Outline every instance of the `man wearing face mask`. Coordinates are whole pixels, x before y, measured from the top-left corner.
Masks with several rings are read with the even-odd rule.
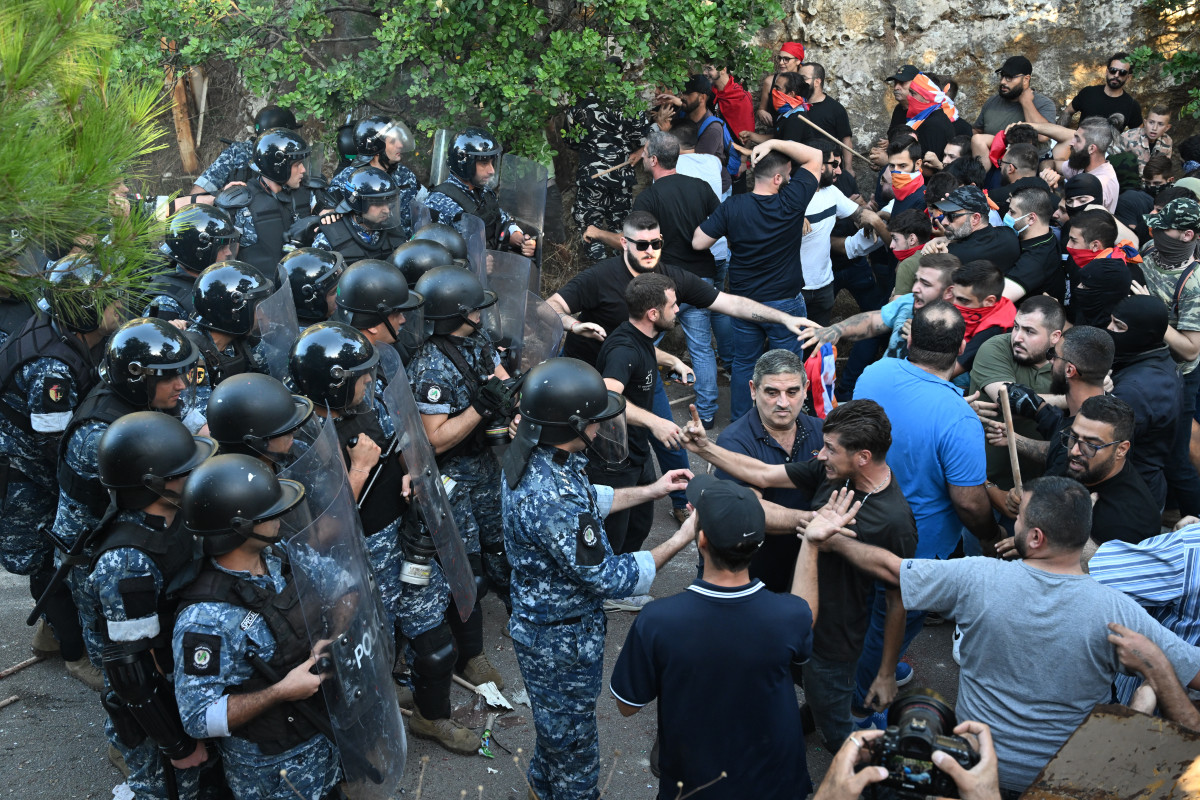
[[[1064,245],[1068,258],[1065,264],[1072,287],[1081,283],[1081,271],[1097,262],[1113,261],[1123,266],[1131,281],[1144,281],[1142,274],[1142,257],[1128,240],[1118,239],[1118,224],[1114,217],[1102,208],[1090,208],[1076,214],[1071,220]],[[1102,318],[1098,324],[1108,324]]]
[[[1130,461],[1142,476],[1159,506],[1165,501],[1168,482],[1165,472],[1171,456],[1183,404],[1183,380],[1164,340],[1168,327],[1168,308],[1158,297],[1134,295],[1121,300],[1113,311],[1108,328],[1116,346],[1113,367],[1113,395],[1123,400],[1133,408],[1135,419],[1134,441],[1136,446]]]
[[[1168,324],[1164,340],[1183,375],[1183,400],[1168,475],[1182,514],[1189,515],[1200,513],[1200,480],[1189,458],[1192,418],[1196,408],[1197,393],[1200,389],[1200,288],[1200,274],[1196,274],[1197,256],[1197,239],[1200,234],[1200,204],[1184,197],[1168,202],[1158,213],[1145,216],[1154,243],[1146,249],[1141,271],[1145,279],[1145,287],[1135,283],[1134,291],[1159,298],[1168,310]]]
[[[1011,195],[1009,211],[1004,215],[1004,223],[1018,233],[1022,253],[1005,275],[1004,296],[1015,302],[1027,296],[1048,294],[1063,304],[1067,296],[1067,283],[1058,240],[1049,225],[1054,209],[1054,199],[1052,193],[1036,187],[1027,187]]]

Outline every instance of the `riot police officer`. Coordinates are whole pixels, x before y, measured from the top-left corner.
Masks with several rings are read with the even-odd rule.
[[[13,574],[29,576],[31,594],[36,600],[45,592],[54,570],[52,542],[42,532],[53,523],[56,505],[55,466],[59,444],[72,414],[96,382],[93,352],[115,326],[116,307],[102,308],[98,297],[86,291],[105,277],[99,267],[85,256],[60,260],[49,273],[50,287],[37,312],[0,350],[0,458],[3,464],[4,515],[0,515],[0,566]],[[76,607],[66,586],[56,589],[43,607],[53,632],[40,620],[33,644],[36,655],[61,652],[70,673],[96,689],[99,677],[86,658]],[[63,299],[68,292],[76,293],[76,303],[68,306]]]
[[[246,140],[232,142],[201,175],[191,189],[189,194],[196,195],[208,193],[215,195],[231,183],[248,183],[253,176],[251,166],[254,156],[255,138]],[[254,131],[255,137],[267,130],[282,128],[293,130],[300,129],[290,108],[271,106],[267,106],[257,113],[254,122]]]
[[[447,247],[435,241],[427,239],[414,239],[396,248],[388,260],[403,273],[410,287],[414,289],[423,274],[436,267],[452,265],[466,266],[465,260],[460,265]]]
[[[35,314],[34,309],[24,298],[13,295],[4,290],[0,289],[0,345],[7,341],[10,337],[20,331],[29,318]]]
[[[70,418],[59,444],[57,473],[58,503],[52,530],[56,542],[65,552],[99,524],[108,502],[107,493],[98,480],[97,449],[101,435],[119,417],[141,410],[156,410],[178,417],[189,401],[190,381],[199,353],[183,332],[165,321],[141,317],[125,324],[110,336],[99,370],[99,380]],[[94,657],[101,651],[95,632],[97,628],[93,607],[79,595],[87,576],[85,555],[63,558],[72,566],[65,579],[76,602],[88,654]]]
[[[192,436],[178,419],[159,413],[141,410],[114,421],[101,438],[96,456],[100,482],[109,492],[112,504],[99,529],[93,534],[94,548],[84,592],[94,607],[103,648],[101,657],[107,688],[102,700],[110,718],[105,730],[111,744],[119,750],[129,771],[127,782],[137,797],[170,800],[198,797],[200,770],[194,768],[208,760],[205,746],[184,732],[175,700],[170,644],[178,592],[196,576],[199,561],[193,538],[179,526],[176,515],[185,477],[216,451],[217,444],[209,438]]]
[[[258,175],[247,183],[251,195],[248,205],[238,210],[234,220],[242,232],[240,258],[258,268],[265,274],[273,274],[283,254],[287,234],[296,221],[311,214],[314,204],[313,192],[303,184],[308,171],[306,163],[311,151],[307,142],[298,134],[286,128],[275,128],[263,132],[256,141],[253,163]]]
[[[344,268],[343,254],[317,248],[298,248],[285,255],[279,264],[280,280],[285,278],[289,281],[299,323],[307,325],[327,320],[335,309],[334,294]]]
[[[423,320],[420,310],[424,300],[419,293],[410,290],[406,278],[400,270],[387,261],[364,259],[350,266],[338,282],[335,299],[337,310],[333,319],[347,324],[363,333],[380,352],[381,377],[385,381],[396,373],[399,363],[397,355],[407,364],[424,339]]]
[[[596,798],[599,774],[599,749],[595,705],[601,689],[606,623],[602,601],[649,590],[657,570],[695,537],[694,516],[669,539],[651,551],[614,555],[600,520],[609,513],[666,495],[669,490],[682,488],[690,474],[687,470],[670,471],[651,486],[612,489],[591,486],[585,471],[589,458],[616,465],[626,457],[625,398],[608,388],[595,368],[576,359],[554,358],[530,369],[522,388],[518,432],[504,456],[503,522],[506,545],[513,571],[513,609],[509,625],[517,659],[531,702],[537,738],[528,773],[529,784],[539,798]]]
[[[182,492],[183,529],[200,539],[208,558],[196,580],[183,591],[172,639],[176,694],[185,732],[195,739],[213,739],[223,759],[228,787],[238,800],[324,798],[340,780],[338,749],[325,733],[331,731],[316,654],[308,639],[308,623],[298,597],[295,569],[278,543],[299,526],[287,516],[302,503],[306,491],[299,482],[277,478],[269,465],[247,455],[231,454],[212,457],[189,475]],[[336,565],[329,565],[330,580],[336,580]]]
[[[239,453],[256,457],[280,466],[286,465],[296,452],[295,439],[299,436],[302,445],[311,443],[319,427],[313,418],[313,404],[308,398],[292,393],[278,380],[268,375],[253,373],[244,373],[225,380],[213,390],[208,405],[207,421],[210,435],[220,446],[222,453]],[[301,428],[309,428],[302,435]]]
[[[160,249],[175,269],[154,277],[146,291],[151,300],[143,312],[143,316],[153,316],[168,320],[179,319],[189,320],[194,311],[192,296],[196,278],[205,269],[216,262],[237,258],[239,234],[227,210],[216,206],[191,205],[184,208],[170,218],[167,237]]]
[[[411,132],[401,120],[380,116],[373,116],[358,122],[353,129],[354,148],[359,159],[338,172],[331,181],[330,190],[339,200],[348,198],[352,191],[348,184],[351,175],[357,167],[368,165],[379,169],[388,174],[399,194],[400,233],[403,241],[412,233],[411,202],[424,191],[415,175],[399,161],[404,153],[414,151],[414,142]]]
[[[459,266],[468,266],[468,247],[465,239],[453,226],[439,222],[430,222],[419,229],[414,233],[411,241],[431,241],[441,245],[450,253],[453,261],[448,263],[453,263]]]
[[[214,264],[203,271],[196,281],[193,296],[195,312],[187,333],[201,354],[203,369],[197,374],[194,404],[186,410],[185,422],[194,430],[200,430],[212,389],[228,377],[246,372],[267,374],[268,370],[255,335],[255,312],[258,304],[274,292],[275,284],[250,265],[239,261],[225,261]]]
[[[387,172],[371,166],[355,168],[342,185],[345,195],[334,211],[342,216],[335,218],[323,217],[313,241],[313,246],[340,252],[349,263],[365,258],[384,258],[409,237],[403,221],[402,194]]]
[[[488,430],[503,436],[508,421],[501,414],[506,399],[503,381],[509,377],[501,365],[495,346],[481,328],[482,312],[497,302],[496,294],[485,289],[470,271],[456,266],[443,266],[423,274],[416,287],[425,299],[424,314],[432,333],[410,365],[410,383],[425,430],[437,456],[441,473],[459,484],[452,499],[455,517],[481,588],[491,587],[507,606],[509,597],[509,569],[503,546],[503,533],[499,517],[500,471],[487,443]],[[453,612],[449,616],[460,649],[458,671],[474,684],[492,680],[502,687],[503,680],[482,652],[482,616],[478,604],[465,624]]]
[[[456,136],[447,155],[450,174],[446,181],[431,190],[426,202],[431,211],[436,212],[436,221],[450,224],[465,235],[466,230],[461,221],[463,213],[479,217],[484,223],[486,241],[488,249],[499,249],[502,245],[518,251],[527,256],[532,256],[536,249],[536,240],[525,235],[507,212],[500,207],[496,193],[490,186],[496,171],[496,163],[502,152],[498,142],[488,131],[478,128],[467,128]]]

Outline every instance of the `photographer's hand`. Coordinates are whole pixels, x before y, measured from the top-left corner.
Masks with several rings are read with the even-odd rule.
[[[813,800],[857,800],[868,785],[879,782],[887,778],[887,770],[877,766],[866,766],[856,772],[857,765],[868,763],[871,751],[864,744],[882,736],[885,731],[871,730],[869,731],[856,731],[849,736],[834,757],[824,779],[815,794]]]
[[[954,728],[954,733],[960,736],[969,736],[977,742],[976,747],[980,757],[979,763],[969,770],[962,767],[952,756],[940,751],[934,751],[932,758],[935,765],[952,779],[958,788],[960,800],[1000,800],[1000,793],[998,771],[998,762],[995,752],[989,727],[984,723],[973,721],[964,721]]]

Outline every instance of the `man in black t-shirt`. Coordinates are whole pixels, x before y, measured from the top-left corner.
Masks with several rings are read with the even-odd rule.
[[[1020,240],[1021,254],[1005,275],[1004,295],[1015,303],[1027,296],[1047,294],[1063,304],[1067,293],[1067,279],[1058,238],[1049,227],[1057,201],[1056,195],[1034,186],[1015,191],[1010,199],[1006,222],[1010,221]]]
[[[813,508],[823,506],[836,490],[850,487],[861,504],[850,527],[861,541],[870,541],[906,558],[915,554],[917,532],[913,514],[885,459],[891,443],[891,425],[882,407],[872,400],[851,400],[830,411],[823,425],[824,447],[814,461],[771,465],[724,449],[708,441],[696,418],[683,431],[688,449],[735,478],[761,488],[796,487],[811,494]],[[845,559],[818,557],[820,609],[814,632],[813,654],[803,670],[805,695],[830,750],[835,751],[852,731],[851,710],[856,672],[873,671],[875,675],[862,705],[881,711],[891,703],[897,692],[895,675],[906,616],[896,589],[881,590],[877,601],[875,580]],[[886,605],[885,646],[881,664],[858,663],[875,602]]]
[[[682,433],[677,424],[655,415],[652,408],[658,365],[665,365],[685,379],[692,371],[676,357],[658,350],[653,343],[658,335],[675,327],[678,305],[673,281],[663,275],[648,274],[632,279],[624,294],[630,317],[608,336],[597,357],[596,366],[609,389],[621,393],[627,400],[627,416],[629,424],[629,459],[614,470],[594,461],[589,463],[588,474],[593,483],[619,487],[649,485],[655,478],[649,443],[651,434],[667,448],[678,449],[682,447]],[[609,515],[605,521],[605,530],[615,554],[638,551],[651,528],[654,502],[650,501]]]
[[[810,61],[802,65],[798,71],[801,77],[811,86],[810,109],[806,116],[812,122],[843,143],[842,162],[843,172],[854,175],[853,149],[854,143],[846,109],[841,103],[824,93],[826,71],[822,64]],[[812,131],[813,137],[821,137],[818,133]],[[801,139],[806,143],[810,143],[810,139]]]
[[[1103,83],[1083,88],[1064,108],[1058,120],[1059,125],[1068,127],[1074,114],[1079,113],[1082,119],[1093,117],[1105,118],[1114,113],[1121,113],[1125,119],[1121,130],[1136,128],[1144,124],[1140,104],[1123,89],[1133,72],[1128,53],[1116,52],[1108,60]]]
[[[1020,246],[1017,234],[1011,228],[992,226],[989,221],[990,208],[982,191],[973,186],[964,186],[953,190],[944,200],[935,203],[935,207],[944,214],[943,225],[947,234],[946,239],[933,239],[922,252],[939,252],[939,243],[944,243],[946,252],[956,256],[963,264],[978,260],[988,260],[1006,273],[1020,257]]]

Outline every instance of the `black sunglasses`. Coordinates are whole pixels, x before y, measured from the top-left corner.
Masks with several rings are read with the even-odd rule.
[[[1108,73],[1114,75],[1122,77],[1128,75],[1131,71],[1127,69],[1121,69],[1109,67],[1108,69]]]
[[[626,240],[638,251],[645,251],[648,249],[661,250],[663,245],[663,239],[661,237],[649,240]]]

